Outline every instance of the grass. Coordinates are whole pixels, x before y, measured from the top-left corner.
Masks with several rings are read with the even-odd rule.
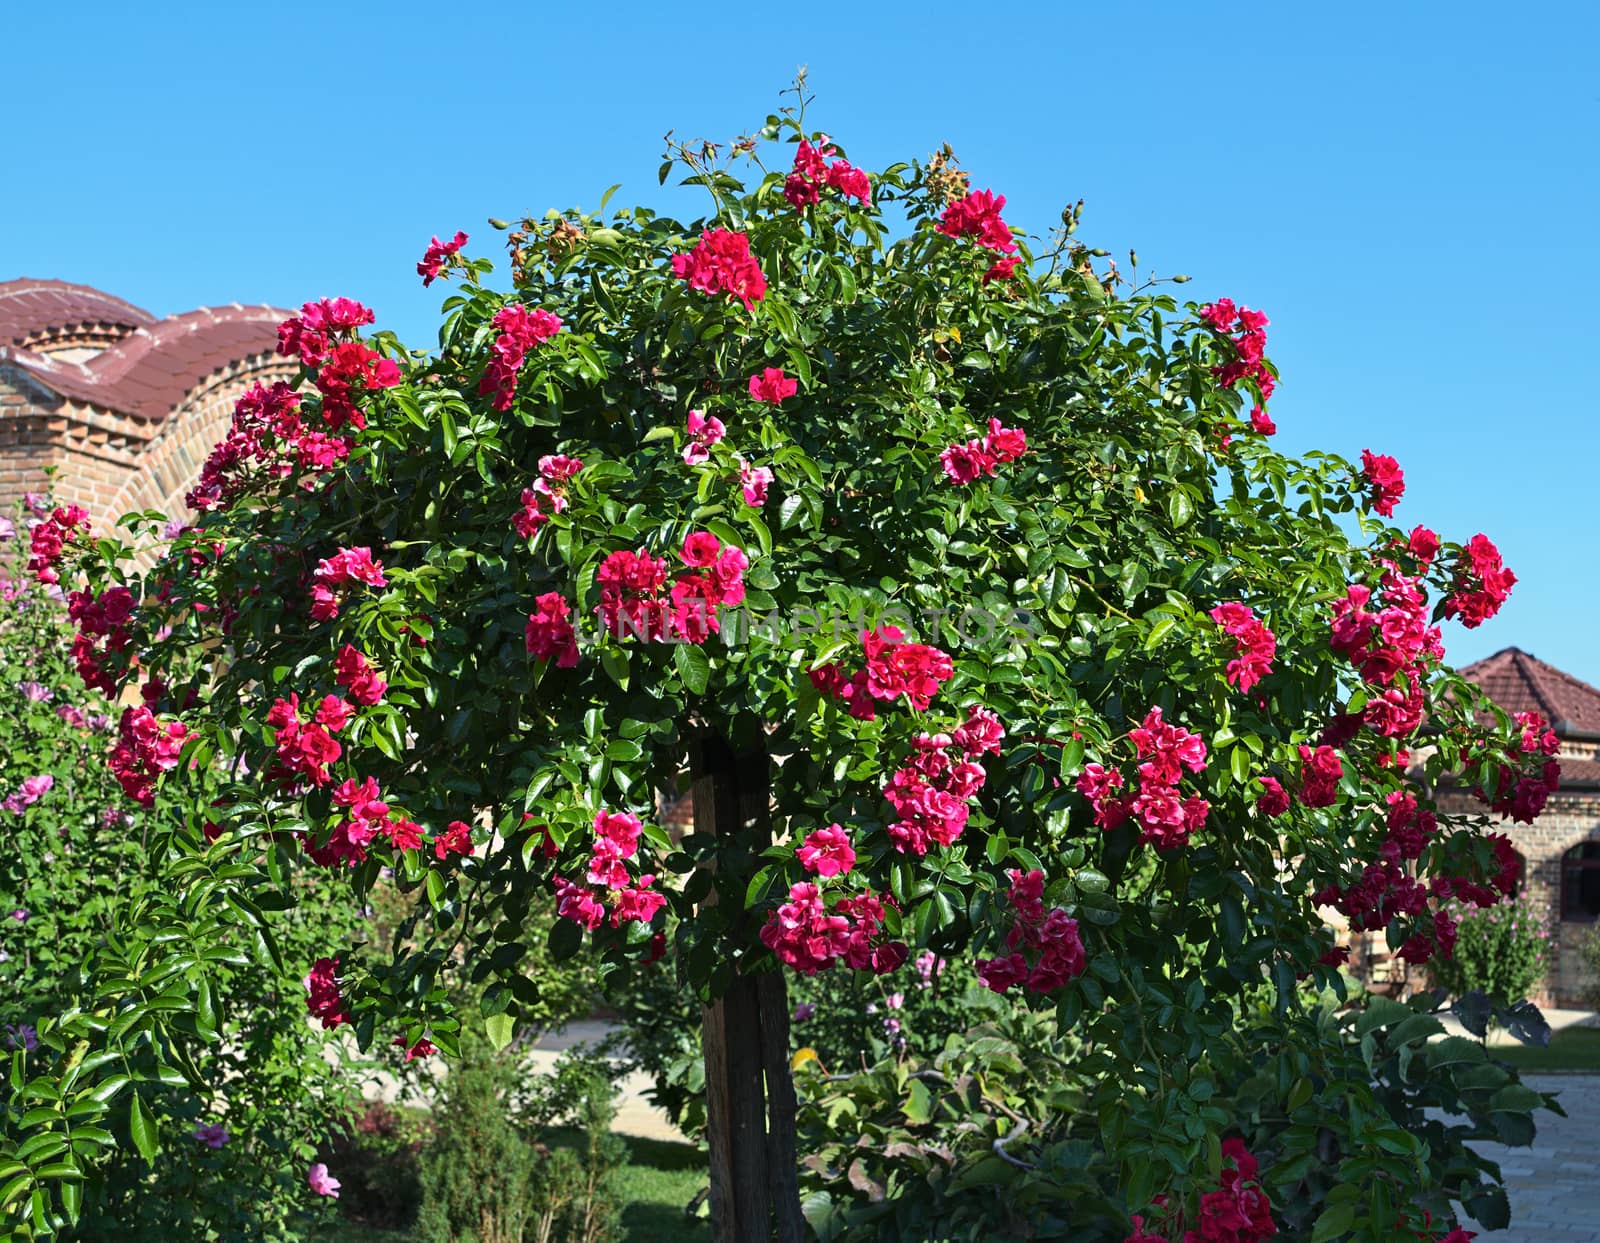
[[[691,1144],[623,1136],[628,1148],[628,1160],[618,1177],[624,1207],[623,1222],[628,1243],[693,1243],[710,1238],[706,1222],[685,1217],[684,1208],[708,1182],[705,1157]],[[381,1230],[342,1222],[320,1237],[319,1243],[410,1243],[410,1232]],[[576,1132],[557,1132],[549,1138],[556,1143],[577,1143]]]
[[[629,1162],[619,1175],[625,1204],[623,1221],[629,1243],[675,1243],[709,1238],[709,1228],[704,1220],[690,1220],[684,1213],[685,1206],[706,1186],[709,1178],[704,1154],[692,1144],[628,1137]]]
[[[1600,1072],[1600,1028],[1586,1027],[1570,1027],[1555,1033],[1549,1045],[1543,1048],[1527,1045],[1504,1046],[1491,1049],[1491,1056],[1504,1061],[1521,1071],[1567,1070]]]

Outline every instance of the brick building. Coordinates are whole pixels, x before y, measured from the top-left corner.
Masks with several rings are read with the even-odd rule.
[[[154,509],[176,517],[186,512],[184,497],[211,448],[227,428],[235,399],[253,383],[293,378],[297,364],[276,354],[276,326],[291,313],[266,306],[203,308],[161,319],[123,300],[86,286],[27,278],[0,283],[0,504],[9,508],[25,491],[43,491],[46,467],[56,467],[56,499],[84,506],[101,530],[124,511]]]
[[[1577,950],[1582,939],[1593,930],[1600,915],[1600,690],[1512,646],[1461,670],[1506,712],[1537,712],[1549,722],[1560,739],[1561,783],[1535,824],[1502,826],[1525,861],[1523,886],[1528,898],[1550,919],[1556,952],[1555,961],[1545,981],[1543,1001],[1548,1004],[1582,1006],[1587,987],[1597,982],[1587,975]],[[1481,804],[1462,802],[1463,809],[1481,810]]]
[[[1561,743],[1557,757],[1562,767],[1560,785],[1533,826],[1503,821],[1494,827],[1507,835],[1525,864],[1518,894],[1549,922],[1554,952],[1550,969],[1531,999],[1542,1006],[1590,1008],[1588,989],[1597,982],[1586,971],[1578,949],[1600,918],[1600,690],[1512,646],[1461,670],[1507,713],[1536,712],[1550,722]],[[1341,916],[1329,920],[1341,940],[1348,939],[1353,952],[1351,969],[1372,988],[1387,989],[1403,984],[1417,988],[1428,987],[1426,970],[1414,967],[1407,978],[1404,964],[1389,952],[1384,932],[1350,935]],[[1437,794],[1442,809],[1472,815],[1485,814],[1480,800],[1446,788]]]

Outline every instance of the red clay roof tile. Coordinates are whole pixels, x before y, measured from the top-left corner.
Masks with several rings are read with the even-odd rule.
[[[18,366],[39,383],[62,396],[118,412],[154,420],[166,417],[206,376],[244,359],[276,353],[277,325],[292,313],[267,306],[202,308],[158,321],[139,308],[93,289],[54,281],[21,280],[0,283],[0,361]],[[85,362],[69,362],[17,347],[14,343],[46,328],[76,323],[111,323],[130,328],[126,337]]]
[[[1460,670],[1463,676],[1477,684],[1483,692],[1504,710],[1512,713],[1529,711],[1541,714],[1561,736],[1600,736],[1600,690],[1514,647],[1510,647]]]

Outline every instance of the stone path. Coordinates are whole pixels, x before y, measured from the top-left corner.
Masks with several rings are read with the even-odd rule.
[[[1480,1235],[1484,1243],[1600,1243],[1600,1076],[1584,1075],[1526,1074],[1522,1081],[1540,1092],[1557,1093],[1568,1118],[1542,1112],[1536,1115],[1537,1135],[1531,1148],[1512,1148],[1487,1143],[1476,1146],[1481,1154],[1499,1163],[1509,1191],[1512,1223],[1508,1230]]]

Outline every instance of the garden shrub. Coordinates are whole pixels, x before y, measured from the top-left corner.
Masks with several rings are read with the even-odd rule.
[[[1457,998],[1476,990],[1507,1003],[1524,1000],[1544,978],[1551,956],[1552,928],[1540,906],[1524,896],[1485,910],[1468,907],[1457,911],[1458,932],[1453,956],[1429,961],[1428,971],[1433,984]]]
[[[449,1073],[435,1108],[432,1142],[423,1150],[421,1161],[422,1201],[415,1234],[422,1243],[521,1243],[531,1211],[530,1186],[535,1160],[533,1152],[512,1120],[506,1101],[516,1079],[511,1062],[491,1057],[463,1059]]]
[[[950,959],[926,950],[897,972],[882,976],[853,973],[823,973],[796,981],[789,994],[793,1007],[791,1034],[796,1049],[810,1049],[829,1071],[847,1071],[886,1059],[929,1059],[945,1048],[949,1037],[963,1033],[993,1012],[993,993],[983,988],[967,959]]]
[[[580,1051],[563,1054],[550,1076],[534,1081],[537,1089],[522,1114],[535,1139],[537,1159],[533,1179],[533,1213],[530,1228],[530,1243],[614,1243],[623,1237],[618,1173],[628,1157],[625,1141],[610,1132],[616,1114],[614,1068],[603,1055]],[[570,1127],[573,1138],[571,1146],[558,1144],[551,1132],[554,1127]]]
[[[1274,449],[1266,315],[1224,297],[1188,304],[1131,256],[1121,268],[1076,239],[1076,209],[1050,237],[1022,237],[946,153],[868,174],[807,125],[802,103],[729,147],[673,144],[662,169],[708,191],[709,217],[680,222],[643,207],[525,217],[508,234],[509,290],[459,237],[427,247],[418,273],[460,282],[445,303],[437,352],[410,353],[347,298],[309,303],[280,330],[303,381],[247,394],[191,496],[200,517],[142,574],[131,554],[160,534],[146,516],[108,542],[63,509],[32,535],[34,573],[74,584],[86,675],[149,700],[124,712],[114,767],[126,790],[210,815],[229,832],[214,848],[171,834],[157,852],[193,920],[250,887],[292,906],[306,874],[364,900],[385,869],[427,903],[385,960],[330,933],[312,1002],[322,1022],[456,1056],[464,1019],[504,1046],[541,985],[519,967],[536,941],[564,960],[589,941],[606,971],[652,964],[699,1001],[763,972],[865,971],[901,979],[917,952],[967,958],[984,985],[1046,1010],[1098,1060],[1078,1107],[1106,1178],[1080,1184],[1085,1240],[1122,1239],[1160,1203],[1192,1216],[1209,1195],[1245,1198],[1258,1234],[1297,1211],[1276,1196],[1325,1145],[1340,1177],[1313,1229],[1319,1240],[1434,1237],[1485,1197],[1444,1177],[1414,1143],[1315,1087],[1265,1169],[1200,1076],[1263,987],[1314,1071],[1361,1066],[1357,1036],[1312,1001],[1340,978],[1321,908],[1334,907],[1415,964],[1452,953],[1455,900],[1489,907],[1515,888],[1516,857],[1490,817],[1532,821],[1559,775],[1544,722],[1500,713],[1445,664],[1440,621],[1487,622],[1516,581],[1488,537],[1391,525],[1405,478],[1385,454],[1287,456]],[[727,832],[674,839],[655,820],[654,791],[678,788],[686,768],[732,769],[772,792]],[[60,1114],[9,1130],[0,1148],[0,1204],[70,1215],[79,1157],[43,1173],[16,1155],[37,1138],[71,1144]],[[477,1015],[453,1008],[445,978],[461,955],[488,972]],[[1483,816],[1442,813],[1428,794],[1446,780],[1485,797]],[[196,979],[179,971],[168,1014],[139,1011],[158,1030],[187,1015]],[[99,1081],[87,1071],[39,1085],[77,1100]],[[539,922],[529,896],[555,890],[555,921]],[[1541,1098],[1511,1091],[1504,1111],[1524,1119]],[[1449,1080],[1450,1066],[1413,1055],[1408,1068]]]
[[[1585,990],[1585,1001],[1591,1008],[1600,1009],[1600,924],[1596,924],[1587,929],[1579,940],[1578,957],[1588,977]]]
[[[327,1038],[306,1022],[300,978],[332,929],[349,936],[360,922],[350,907],[300,880],[293,905],[262,923],[283,966],[256,960],[248,925],[231,918],[198,947],[184,940],[175,964],[128,929],[164,930],[180,919],[163,865],[167,840],[202,838],[197,825],[170,807],[145,808],[125,796],[104,758],[115,740],[116,705],[80,680],[69,648],[74,631],[59,591],[26,573],[27,531],[51,511],[41,496],[0,522],[5,561],[0,573],[0,670],[13,690],[0,704],[0,816],[11,844],[0,864],[0,1028],[17,1061],[13,1075],[0,1081],[0,1109],[9,1128],[47,1097],[16,1090],[31,1075],[47,1081],[86,1051],[50,1034],[51,1026],[69,1022],[99,1045],[100,1066],[138,1094],[96,1119],[80,1108],[76,1152],[105,1154],[100,1176],[80,1197],[75,1239],[296,1240],[321,1215],[300,1191],[315,1145],[350,1094],[348,1057],[333,1065],[321,1055]],[[200,980],[200,1003],[180,1033],[164,1033],[127,1017],[127,1002],[185,993]]]
[[[624,1143],[609,1133],[615,1110],[611,1071],[604,1059],[580,1054],[563,1054],[550,1076],[532,1075],[514,1051],[496,1054],[479,1040],[468,1040],[445,1082],[429,1141],[421,1156],[422,1203],[416,1231],[422,1243],[518,1243],[525,1238],[538,1243],[614,1243],[622,1236],[616,1174],[627,1156]],[[559,1126],[576,1128],[577,1143],[556,1142],[551,1130]]]
[[[323,1160],[338,1172],[341,1183],[338,1207],[342,1219],[370,1227],[395,1230],[413,1227],[421,1201],[420,1156],[433,1131],[430,1119],[380,1101],[365,1101],[345,1118],[343,1126],[330,1137]]]
[[[1398,1222],[1404,1212],[1384,1183],[1375,1203],[1358,1200],[1339,1173],[1353,1146],[1375,1141],[1406,1177],[1435,1188],[1412,1206],[1442,1221],[1458,1199],[1486,1224],[1505,1222],[1509,1209],[1494,1165],[1468,1146],[1471,1141],[1526,1143],[1532,1134],[1527,1112],[1546,1103],[1472,1039],[1447,1036],[1434,1012],[1441,994],[1423,994],[1405,1005],[1379,997],[1340,1012],[1326,993],[1300,1013],[1278,1013],[1268,996],[1247,1007],[1237,1026],[1207,1043],[1185,1085],[1153,1082],[1161,1109],[1149,1130],[1108,1136],[1103,1130],[1120,1126],[1116,1111],[1088,1108],[1113,1063],[1103,1052],[1063,1038],[1052,1016],[993,1003],[989,1016],[930,1059],[884,1059],[866,1070],[828,1075],[816,1061],[800,1067],[802,1186],[806,1218],[822,1243],[900,1240],[1086,1238],[1116,1235],[1119,1221],[1099,1208],[1123,1176],[1105,1156],[1114,1143],[1142,1144],[1154,1160],[1198,1129],[1213,1186],[1224,1170],[1224,1147],[1206,1137],[1231,1129],[1257,1163],[1285,1240],[1321,1238],[1318,1221],[1343,1229],[1362,1212]],[[1146,1229],[1175,1240],[1198,1224],[1183,1204],[1146,1214]],[[1342,1101],[1361,1120],[1352,1136],[1340,1136],[1317,1120]]]

